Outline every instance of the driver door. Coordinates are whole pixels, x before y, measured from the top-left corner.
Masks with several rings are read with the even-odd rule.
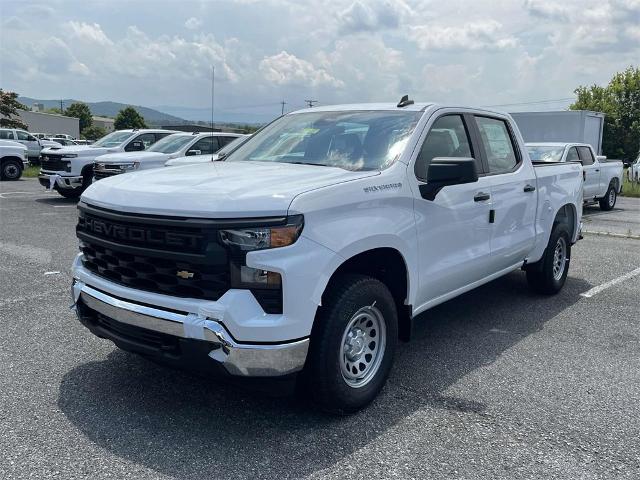
[[[417,196],[414,206],[418,243],[419,275],[420,280],[418,297],[423,305],[433,302],[484,278],[491,273],[490,225],[491,187],[488,177],[480,176],[477,182],[443,187],[433,201]],[[415,174],[419,184],[424,184],[430,162],[437,157],[475,158],[479,176],[483,171],[479,155],[472,142],[469,127],[469,116],[461,113],[446,113],[435,120],[423,141],[415,163]]]

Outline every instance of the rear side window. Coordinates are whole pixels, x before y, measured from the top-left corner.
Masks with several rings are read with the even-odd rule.
[[[578,148],[577,146],[579,156],[581,161],[583,165],[590,165],[594,163],[594,158],[593,156],[590,148],[586,147],[579,146]]]
[[[567,161],[580,161],[580,159],[576,147],[571,147],[567,155]]]
[[[171,132],[159,132],[154,134],[155,136],[156,141],[157,141],[171,134]]]
[[[427,170],[429,165],[434,158],[443,157],[474,158],[468,133],[463,119],[461,115],[447,115],[439,118],[435,121],[423,143],[417,158],[415,166],[415,173],[418,178],[424,180],[427,178]]]
[[[0,139],[7,140],[14,140],[13,132],[9,130],[0,130]]]
[[[208,136],[201,139],[196,142],[189,150],[200,150],[201,154],[205,155],[208,154],[212,154],[216,152],[219,148],[217,138],[212,136]]]
[[[239,137],[225,136],[219,136],[221,137],[217,137],[218,142],[220,147],[221,148],[225,146],[237,138]]]
[[[151,133],[146,133],[138,136],[134,141],[141,141],[144,145],[145,149],[146,149],[154,143],[155,143],[156,139],[156,138],[155,134]]]
[[[27,132],[21,131],[16,131],[17,136],[18,140],[26,141],[31,140],[31,134],[30,136]]]
[[[506,173],[511,171],[516,167],[518,163],[513,142],[507,125],[504,120],[492,118],[475,116],[475,119],[481,139],[481,144],[485,154],[489,169],[489,173],[493,174]]]

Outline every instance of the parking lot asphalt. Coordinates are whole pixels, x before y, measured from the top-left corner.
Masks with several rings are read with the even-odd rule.
[[[471,479],[504,478],[640,478],[640,276],[633,276],[587,298],[581,295],[640,267],[640,239],[588,234],[574,247],[567,285],[559,295],[547,298],[529,292],[522,272],[513,273],[431,310],[417,320],[413,341],[400,346],[391,378],[380,397],[366,410],[345,418],[321,414],[292,397],[276,398],[212,382],[197,376],[160,367],[134,355],[117,350],[112,343],[94,337],[79,324],[70,308],[70,264],[77,251],[75,202],[44,191],[34,180],[0,183],[0,307],[2,331],[0,338],[0,478],[278,478],[458,478]],[[640,218],[640,199],[621,202],[612,214],[588,213],[586,225],[622,229]]]

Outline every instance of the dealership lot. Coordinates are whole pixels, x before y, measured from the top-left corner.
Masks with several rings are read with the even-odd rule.
[[[0,341],[0,420],[1,478],[121,478],[126,475],[138,478],[377,478],[442,477],[465,478],[638,478],[640,472],[640,326],[638,318],[640,276],[632,277],[588,298],[580,295],[640,267],[640,239],[640,222],[640,199],[621,198],[615,211],[606,214],[593,207],[585,210],[585,238],[574,248],[569,280],[560,295],[548,298],[529,293],[523,273],[517,272],[433,309],[417,321],[413,342],[401,346],[394,370],[382,395],[372,406],[353,416],[341,418],[319,414],[291,398],[275,398],[201,380],[198,376],[161,368],[141,358],[116,350],[112,344],[94,337],[79,324],[69,306],[70,263],[78,250],[75,237],[76,203],[44,191],[35,180],[0,184],[0,301],[3,331]]]

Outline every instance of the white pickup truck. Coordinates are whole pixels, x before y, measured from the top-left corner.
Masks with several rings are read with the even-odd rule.
[[[41,168],[39,179],[40,184],[50,189],[54,189],[62,196],[68,198],[78,198],[82,193],[92,182],[94,162],[97,157],[108,153],[140,151],[144,150],[160,139],[176,132],[160,129],[147,129],[133,130],[129,129],[112,132],[90,146],[73,146],[58,148],[42,149]]]
[[[0,140],[0,180],[17,180],[21,177],[24,170],[29,164],[27,147],[20,143],[6,140]]]
[[[398,339],[408,340],[413,319],[425,310],[515,270],[524,269],[532,289],[547,294],[559,293],[567,277],[572,246],[580,237],[582,206],[582,171],[579,163],[533,165],[515,123],[507,113],[413,102],[404,97],[400,103],[317,107],[287,114],[261,130],[220,162],[161,169],[113,177],[93,184],[81,197],[77,230],[81,251],[73,263],[72,296],[80,322],[98,337],[112,340],[118,347],[170,364],[187,365],[237,377],[295,377],[309,398],[328,411],[352,412],[368,404],[379,393],[390,371]]]
[[[240,134],[223,132],[187,133],[182,132],[170,135],[160,140],[143,152],[125,152],[103,155],[97,158],[94,164],[94,180],[98,180],[115,175],[140,170],[145,170],[163,167],[168,160],[181,157],[193,158],[194,157],[211,155],[240,136]]]
[[[617,200],[617,195],[621,192],[623,183],[623,165],[621,161],[607,161],[606,157],[596,156],[591,145],[582,143],[527,143],[526,146],[532,161],[549,162],[566,162],[574,161],[582,163],[584,184],[583,189],[583,198],[585,203],[589,204],[598,202],[602,210],[608,211],[613,209]]]

